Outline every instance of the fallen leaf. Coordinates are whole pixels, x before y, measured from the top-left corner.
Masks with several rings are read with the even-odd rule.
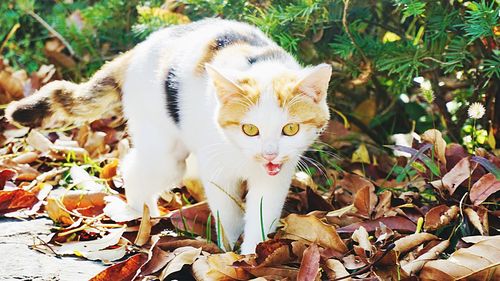
[[[376,219],[384,216],[384,214],[387,214],[391,208],[392,192],[388,191],[383,191],[379,196],[378,202],[374,210],[375,213],[373,217]]]
[[[88,241],[77,241],[65,243],[58,249],[57,248],[56,252],[61,255],[81,255],[85,257],[86,254],[92,255],[95,252],[102,250],[108,247],[116,245],[120,241],[121,237],[125,231],[125,227],[120,227],[122,228],[108,229],[109,234],[106,235],[99,239]]]
[[[434,186],[439,189],[446,188],[451,196],[453,194],[460,184],[461,184],[472,175],[472,171],[470,166],[470,162],[468,157],[461,159],[448,173],[443,176],[441,180],[437,180],[430,183]]]
[[[148,259],[146,263],[140,268],[140,273],[138,277],[146,276],[157,272],[164,268],[166,264],[172,260],[175,256],[173,253],[165,251],[158,247],[153,245],[151,249],[148,254]]]
[[[106,204],[103,210],[104,213],[115,222],[126,222],[141,218],[142,215],[140,211],[134,209],[128,205],[125,201],[121,199],[117,196],[108,196],[104,197],[105,204]]]
[[[488,173],[480,178],[472,187],[470,191],[470,198],[472,202],[475,206],[479,205],[487,199],[491,195],[499,191],[500,191],[500,181],[492,173]]]
[[[342,280],[348,281],[353,280],[349,277],[345,278],[350,274],[348,272],[344,266],[341,262],[335,259],[329,259],[325,262],[325,266],[334,273],[334,276],[329,276],[330,280],[343,278]]]
[[[180,230],[202,236],[206,236],[207,230],[207,222],[210,222],[210,226],[211,236],[215,242],[217,236],[215,233],[215,218],[208,219],[211,217],[211,212],[206,201],[198,203],[183,207],[177,210],[170,212],[167,216],[175,227]]]
[[[296,259],[291,251],[291,241],[282,239],[271,239],[258,244],[256,247],[256,261],[259,266],[268,266],[286,264]]]
[[[0,214],[4,214],[16,211],[22,209],[26,208],[30,208],[34,205],[39,201],[35,193],[21,189],[16,189],[10,191],[0,190]]]
[[[173,252],[175,256],[167,265],[161,273],[159,277],[160,280],[163,280],[171,274],[180,271],[184,265],[189,265],[193,264],[196,259],[200,256],[201,252],[201,248],[194,248],[189,246],[187,247],[182,247],[177,249]]]
[[[353,240],[358,243],[359,246],[365,251],[372,252],[372,244],[371,244],[369,239],[369,235],[365,228],[361,225],[358,229],[353,232],[352,237]]]
[[[133,280],[134,277],[139,269],[148,259],[147,255],[143,253],[140,253],[133,256],[122,262],[116,264],[107,268],[99,273],[97,275],[90,279],[90,281],[107,281],[112,280],[129,281]]]
[[[416,231],[416,225],[412,221],[405,217],[399,216],[393,216],[391,217],[385,217],[377,219],[364,221],[362,222],[353,224],[337,229],[337,233],[352,233],[361,226],[362,226],[369,232],[375,231],[381,222],[391,229],[394,230],[405,233],[411,233]]]
[[[436,230],[439,228],[447,225],[458,216],[459,208],[455,205],[451,207],[444,205],[440,205],[433,208],[427,212],[425,216],[424,229],[429,231],[430,230]]]
[[[42,134],[36,130],[31,130],[26,139],[27,144],[34,148],[34,149],[43,153],[48,153],[54,145],[51,141]]]
[[[38,153],[31,151],[20,154],[11,160],[14,162],[20,164],[29,164],[36,161],[37,160],[39,156]]]
[[[238,280],[247,280],[251,277],[246,271],[241,268],[235,267],[232,266],[234,262],[242,258],[243,256],[235,254],[234,252],[229,252],[225,253],[212,255],[207,256],[207,262],[210,269],[206,275],[213,276],[214,272],[216,276],[221,275],[218,273],[222,273],[225,276]]]
[[[484,235],[484,230],[482,225],[480,219],[479,215],[471,208],[465,208],[464,212],[467,216],[472,225],[479,231],[481,235]]]
[[[106,190],[106,187],[100,183],[99,184],[99,179],[91,175],[85,171],[82,167],[78,166],[74,166],[72,167],[71,167],[69,172],[71,177],[73,181],[73,184],[80,188],[80,189],[88,191],[101,191]]]
[[[399,239],[394,242],[395,245],[394,250],[400,253],[403,253],[408,251],[428,241],[437,239],[439,238],[434,235],[429,233],[416,233],[409,235]]]
[[[430,129],[426,131],[421,135],[422,140],[426,141],[434,145],[434,152],[438,159],[442,164],[446,165],[446,159],[445,155],[446,147],[446,141],[444,140],[441,132],[435,129]]]
[[[427,252],[423,254],[416,259],[402,266],[403,271],[409,275],[414,275],[420,271],[427,261],[436,259],[449,245],[450,244],[448,240],[443,240],[445,241],[442,241],[437,245],[432,248]]]
[[[17,172],[15,170],[9,169],[5,169],[0,172],[0,190],[4,189],[6,182],[12,179],[17,176]]]
[[[297,277],[297,281],[306,281],[319,280],[320,275],[319,274],[319,269],[320,255],[318,246],[314,242],[306,249],[304,253],[302,258],[301,263]]]
[[[361,143],[359,147],[353,152],[351,160],[352,163],[360,163],[371,164],[369,153],[364,143]]]
[[[479,242],[468,248],[462,248],[456,251],[446,260],[439,260],[429,261],[423,266],[419,277],[423,280],[500,280],[500,266],[499,262],[500,252],[500,247],[498,243],[498,239],[491,238]]]
[[[51,196],[47,200],[46,210],[49,216],[53,221],[62,223],[64,225],[69,225],[74,222],[69,212],[75,211],[82,215],[92,217],[103,213],[105,203],[104,198],[109,194],[102,192],[92,192],[80,190],[71,190],[58,197]]]
[[[325,248],[330,248],[342,253],[349,251],[346,246],[337,233],[334,227],[321,221],[316,216],[306,215],[291,214],[282,220],[284,227],[282,230],[284,234],[281,238],[291,239],[294,240],[303,239],[311,243],[316,243]]]
[[[146,204],[144,204],[143,213],[137,236],[134,242],[135,245],[142,246],[146,244],[150,239],[150,237],[152,225],[149,208]]]
[[[162,236],[157,243],[157,246],[166,251],[171,251],[176,249],[182,247],[190,246],[196,248],[202,248],[202,251],[214,254],[221,253],[221,249],[214,243],[210,241],[206,241],[205,239],[194,239],[190,238],[182,237]]]
[[[371,184],[366,186],[365,186],[356,192],[354,199],[354,205],[357,209],[357,213],[366,217],[370,217],[371,214],[373,210],[374,210],[377,203],[377,197],[375,193],[375,187]]]
[[[208,264],[207,257],[205,256],[201,256],[193,263],[192,268],[193,277],[198,281],[225,281],[233,280],[235,279],[230,278],[226,275],[218,271],[214,270],[212,270],[210,265]]]

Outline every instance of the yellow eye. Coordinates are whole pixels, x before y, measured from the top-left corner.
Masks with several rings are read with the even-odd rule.
[[[289,123],[285,125],[282,130],[282,133],[287,136],[291,136],[296,135],[299,130],[299,124],[297,123]]]
[[[250,136],[257,136],[259,134],[259,130],[255,125],[251,124],[243,124],[242,127],[243,132],[247,135]]]

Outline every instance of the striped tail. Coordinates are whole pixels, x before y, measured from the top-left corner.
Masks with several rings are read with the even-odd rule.
[[[121,88],[123,83],[124,73],[127,68],[129,60],[132,52],[128,52],[106,64],[88,81],[80,84],[76,84],[68,81],[54,81],[44,86],[32,95],[19,101],[11,102],[5,112],[7,119],[26,127],[35,128],[49,128],[69,124],[95,120],[101,118],[121,114]]]

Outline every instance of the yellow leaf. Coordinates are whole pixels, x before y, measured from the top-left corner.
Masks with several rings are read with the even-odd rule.
[[[356,163],[363,163],[370,164],[370,157],[367,149],[365,144],[363,143],[361,143],[357,150],[352,154],[352,157],[351,162]]]
[[[382,39],[383,43],[391,42],[395,42],[396,41],[401,40],[401,37],[394,33],[389,31],[387,31],[384,35]]]
[[[374,117],[376,114],[377,105],[376,104],[376,100],[373,98],[369,98],[360,103],[355,109],[354,112],[355,115],[363,124],[368,125]]]
[[[330,248],[345,254],[349,250],[337,233],[335,227],[325,223],[316,217],[311,215],[305,215],[291,214],[282,220],[285,226],[282,230],[284,234],[281,238],[296,240],[304,240],[310,243],[316,243],[325,248]]]
[[[493,128],[490,124],[490,128],[489,130],[487,142],[489,146],[493,149],[497,148],[496,147],[496,140],[494,134]]]

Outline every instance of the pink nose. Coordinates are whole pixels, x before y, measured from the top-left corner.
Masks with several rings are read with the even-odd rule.
[[[275,153],[272,153],[274,154],[262,154],[262,157],[268,161],[270,161],[274,160],[277,156],[279,154]]]

